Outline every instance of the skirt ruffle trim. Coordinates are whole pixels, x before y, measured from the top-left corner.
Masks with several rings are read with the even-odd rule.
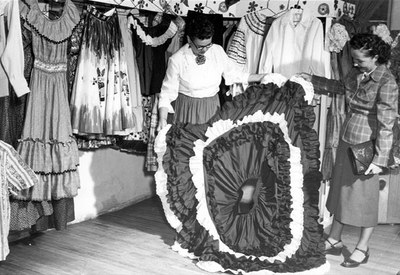
[[[78,171],[70,171],[60,174],[54,174],[44,175],[38,174],[39,183],[30,188],[19,191],[16,195],[12,195],[12,197],[19,200],[42,201],[57,200],[65,198],[71,198],[76,196],[80,187],[80,180]]]
[[[76,171],[79,164],[79,154],[76,140],[72,138],[66,142],[60,142],[56,140],[46,142],[38,139],[27,139],[19,140],[19,144],[17,150],[22,158],[36,173],[45,175],[50,174],[61,174],[70,171]]]
[[[247,116],[241,121],[234,123],[229,120],[215,122],[212,126],[207,129],[206,136],[209,138],[204,142],[200,140],[196,140],[194,149],[195,155],[190,160],[190,170],[193,175],[192,180],[197,190],[196,197],[199,202],[197,209],[197,219],[202,226],[207,230],[214,239],[219,241],[219,248],[221,252],[227,252],[234,255],[238,258],[243,257],[252,259],[257,258],[262,261],[268,261],[272,263],[276,260],[284,262],[288,256],[290,258],[299,248],[301,241],[303,229],[303,201],[304,201],[302,189],[303,185],[303,177],[302,170],[300,149],[291,145],[291,141],[288,135],[287,123],[283,115],[278,115],[276,112],[273,116],[269,113],[263,114],[260,110],[251,116]],[[290,145],[290,156],[289,160],[290,164],[290,192],[292,197],[290,219],[291,217],[290,229],[292,236],[291,244],[285,245],[284,250],[274,257],[268,257],[264,256],[258,257],[254,255],[247,255],[240,253],[234,251],[224,244],[220,238],[217,230],[210,216],[207,204],[206,192],[204,187],[203,150],[214,140],[223,134],[241,125],[251,123],[264,122],[269,121],[273,123],[278,124],[284,134],[285,141]]]
[[[244,109],[255,116],[253,109],[269,110],[264,106],[276,107],[278,112],[292,110],[288,113],[294,115],[288,140],[294,139],[293,147],[299,150],[300,156],[298,160],[290,159],[291,169],[296,168],[295,162],[301,163],[299,172],[302,177],[301,186],[290,186],[290,192],[293,208],[288,212],[293,220],[290,227],[294,235],[288,245],[292,245],[297,238],[301,244],[288,250],[289,254],[280,256],[286,261],[282,262],[277,258],[269,258],[275,262],[261,261],[262,257],[235,257],[242,255],[223,251],[224,245],[220,239],[213,223],[206,229],[208,223],[201,221],[201,216],[204,211],[205,220],[210,220],[208,209],[203,197],[199,197],[199,190],[195,186],[195,176],[190,174],[199,168],[189,168],[189,158],[193,156],[196,150],[193,143],[198,140],[202,143],[208,139],[212,130],[208,131],[204,138],[199,134],[192,134],[200,129],[195,127],[182,131],[176,126],[167,126],[157,136],[155,144],[159,168],[156,174],[157,192],[161,199],[167,220],[178,233],[177,243],[171,248],[184,252],[185,256],[205,262],[215,262],[219,270],[236,273],[243,272],[254,272],[268,274],[287,272],[291,274],[323,274],[330,268],[323,254],[322,241],[322,233],[316,219],[318,212],[318,190],[320,179],[318,155],[318,141],[316,133],[311,131],[315,118],[312,107],[305,104],[304,91],[298,83],[288,82],[281,88],[270,84],[251,87],[250,91],[238,96],[232,103],[226,104],[222,111],[212,119],[213,123],[232,118],[237,122],[249,122],[248,118],[242,116]],[[298,237],[292,225],[298,225],[301,232]],[[221,125],[222,132],[229,130],[230,125]],[[302,198],[293,193],[296,187]],[[302,226],[296,219],[302,216]],[[299,209],[298,217],[295,216],[295,209]],[[290,158],[296,154],[291,151]],[[268,103],[275,101],[274,105]],[[260,116],[265,116],[261,111]]]

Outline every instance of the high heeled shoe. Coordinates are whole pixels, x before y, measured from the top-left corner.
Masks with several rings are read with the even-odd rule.
[[[341,255],[344,245],[338,247],[337,245],[341,244],[343,242],[340,240],[334,243],[330,242],[329,239],[324,240],[329,243],[328,244],[331,246],[329,248],[325,249],[325,254],[328,254],[337,256]]]
[[[361,264],[366,264],[368,261],[370,255],[369,252],[369,247],[366,251],[358,248],[356,246],[355,250],[357,250],[363,253],[365,257],[364,258],[361,262],[356,261],[349,258],[345,260],[345,261],[341,263],[341,266],[348,268],[352,268],[357,267]]]

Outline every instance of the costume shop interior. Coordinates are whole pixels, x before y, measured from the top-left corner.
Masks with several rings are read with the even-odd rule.
[[[325,206],[342,123],[346,114],[343,95],[316,95],[312,85],[295,75],[304,72],[340,80],[352,65],[347,43],[354,34],[366,31],[371,24],[379,25],[380,34],[392,45],[391,71],[400,83],[400,20],[392,16],[400,4],[390,0],[365,8],[372,1],[298,0],[219,0],[213,1],[191,0],[2,0],[0,4],[0,181],[1,185],[0,210],[0,272],[12,250],[10,243],[35,233],[51,230],[67,231],[70,224],[80,223],[143,201],[158,195],[167,222],[177,233],[171,251],[194,260],[193,264],[206,271],[245,274],[250,272],[320,274],[329,273],[330,265],[324,253],[324,231],[331,223],[331,217]],[[267,73],[260,83],[226,85],[222,80],[218,93],[221,107],[207,123],[197,124],[170,123],[160,131],[157,127],[159,97],[169,60],[186,42],[185,23],[199,16],[207,17],[214,25],[213,43],[221,46],[234,66],[244,74]],[[397,168],[382,176],[379,223],[400,223],[400,176]],[[240,200],[247,187],[253,190],[250,203],[241,204]]]

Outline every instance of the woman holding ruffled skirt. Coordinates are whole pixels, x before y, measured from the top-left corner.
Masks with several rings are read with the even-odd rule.
[[[273,273],[293,273],[307,271],[323,274],[329,267],[324,254],[323,228],[318,223],[318,191],[320,182],[318,140],[316,132],[312,129],[315,118],[313,107],[307,104],[302,86],[290,80],[281,87],[272,83],[250,86],[247,91],[230,101],[205,124],[187,124],[177,123],[164,127],[157,137],[155,147],[159,163],[159,169],[156,174],[157,192],[161,199],[167,220],[178,233],[172,249],[183,255],[198,260],[197,266],[211,272],[222,271],[236,274],[257,271]]]

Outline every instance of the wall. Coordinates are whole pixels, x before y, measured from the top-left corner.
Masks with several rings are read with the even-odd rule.
[[[391,15],[390,20],[391,18],[390,30],[400,30],[400,19],[399,15],[400,7],[400,0],[392,0],[391,13]]]
[[[84,152],[80,151],[80,165],[79,170],[81,182],[81,187],[74,201],[75,205],[75,223],[94,218],[101,214],[117,210],[155,195],[155,187],[153,173],[144,173],[144,167],[145,157],[121,152],[113,149],[101,149],[96,151]]]

